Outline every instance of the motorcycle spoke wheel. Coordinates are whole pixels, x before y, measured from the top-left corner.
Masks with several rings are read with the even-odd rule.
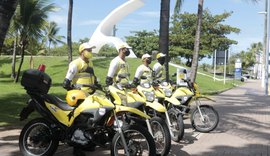
[[[58,146],[58,141],[53,137],[53,133],[52,131],[46,122],[42,120],[33,120],[27,124],[23,129],[21,132],[19,140],[19,146],[21,151],[23,155],[36,156],[41,156],[50,155],[55,152]]]
[[[154,117],[150,119],[151,129],[152,127],[153,137],[155,142],[157,155],[167,155],[169,153],[171,146],[171,139],[169,130],[167,125],[163,119],[158,117]]]
[[[171,123],[171,130],[169,131],[173,131],[171,133],[171,137],[173,141],[178,142],[183,138],[184,134],[184,125],[183,118],[181,114],[178,114],[178,112],[172,109],[170,109],[169,111],[168,109],[168,113]]]
[[[194,112],[192,114],[192,119],[191,117],[193,127],[197,130],[201,132],[209,132],[213,130],[217,127],[219,121],[219,117],[217,112],[213,107],[209,106],[200,106],[200,111],[201,109],[202,117],[200,114],[198,109],[194,110]]]
[[[150,134],[142,127],[138,126],[129,126],[129,128],[126,128],[123,130],[126,143],[127,143],[128,151],[130,156],[150,156],[155,155],[155,148],[154,141]],[[118,156],[122,156],[126,155],[126,152],[125,152],[123,143],[121,137],[119,133],[117,133],[114,137],[112,143],[111,155]]]

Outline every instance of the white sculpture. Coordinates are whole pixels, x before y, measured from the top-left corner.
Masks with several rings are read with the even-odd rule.
[[[98,53],[101,47],[106,44],[113,44],[117,50],[118,52],[119,46],[120,46],[127,43],[121,40],[121,39],[117,37],[111,36],[113,29],[114,25],[120,21],[123,18],[132,12],[143,6],[145,0],[128,0],[127,2],[121,5],[112,11],[98,26],[92,36],[89,42],[91,44],[95,45],[96,47],[93,51],[94,53]],[[129,51],[131,52],[129,56],[130,57],[136,57],[136,56],[132,50]]]

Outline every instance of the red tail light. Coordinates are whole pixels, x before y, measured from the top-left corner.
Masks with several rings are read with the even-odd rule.
[[[44,64],[40,64],[38,68],[39,71],[45,72],[46,66]]]

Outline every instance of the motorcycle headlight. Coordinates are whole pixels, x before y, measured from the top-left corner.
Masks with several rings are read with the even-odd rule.
[[[166,97],[170,97],[172,94],[172,90],[170,89],[165,89],[163,90],[164,92]]]
[[[153,91],[151,92],[145,92],[147,91],[143,92],[146,98],[146,101],[153,102],[155,98],[154,92]]]
[[[150,83],[142,83],[141,85],[145,88],[150,88],[151,87]]]
[[[168,86],[169,84],[169,83],[165,81],[161,83],[161,86]]]

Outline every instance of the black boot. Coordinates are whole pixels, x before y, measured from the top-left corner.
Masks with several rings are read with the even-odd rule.
[[[76,156],[85,156],[85,154],[81,148],[75,147],[73,149],[73,155]]]

